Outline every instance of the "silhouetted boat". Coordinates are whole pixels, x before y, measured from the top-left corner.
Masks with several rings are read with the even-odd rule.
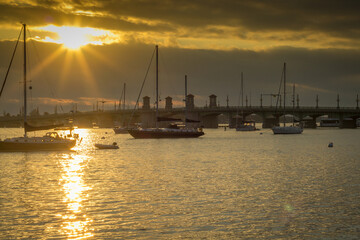
[[[284,98],[283,103],[284,101],[283,112],[283,120],[284,118],[283,126],[276,126],[272,128],[273,133],[276,134],[300,134],[303,132],[303,128],[299,126],[295,126],[294,124],[294,122],[292,126],[286,126],[285,123],[285,117],[286,111],[285,113],[286,101],[286,63],[284,63],[283,73],[284,75]]]
[[[129,129],[128,131],[130,135],[137,139],[143,139],[166,138],[196,138],[205,135],[201,128],[197,129],[180,128],[176,125],[172,125],[171,127],[165,128],[158,128],[158,121],[161,119],[158,116],[158,48],[157,44],[155,48],[156,54],[156,128],[145,128]],[[185,115],[185,125],[188,120]]]
[[[34,131],[52,129],[60,125],[34,126],[28,125],[27,118],[27,98],[26,94],[27,90],[26,83],[27,83],[26,76],[27,78],[26,69],[26,23],[21,30],[21,33],[23,29],[24,45],[24,78],[23,82],[24,86],[24,113],[24,137],[8,138],[0,142],[0,151],[31,151],[54,150],[68,150],[75,146],[76,140],[61,137],[57,132],[48,132],[45,136],[41,137],[28,137],[26,132]],[[0,97],[3,91],[6,81],[7,75],[6,75],[0,94]],[[20,35],[14,51],[14,55],[20,38]],[[8,71],[9,72],[11,66],[12,58],[11,60]]]

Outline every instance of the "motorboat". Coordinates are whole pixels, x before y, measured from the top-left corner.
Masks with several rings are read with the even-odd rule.
[[[108,144],[95,144],[95,147],[99,149],[119,149],[119,148],[116,142],[114,142],[114,143],[110,145]]]

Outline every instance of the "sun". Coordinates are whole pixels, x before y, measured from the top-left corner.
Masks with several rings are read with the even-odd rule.
[[[40,29],[51,32],[56,33],[58,39],[53,39],[49,37],[45,37],[44,41],[50,42],[54,42],[60,44],[62,44],[64,48],[71,50],[77,50],[84,46],[89,44],[98,45],[102,45],[108,41],[108,37],[111,36],[111,33],[105,30],[103,30],[87,27],[60,26],[49,25]]]

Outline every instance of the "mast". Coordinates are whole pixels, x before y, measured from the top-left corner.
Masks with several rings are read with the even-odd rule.
[[[125,99],[126,87],[126,83],[124,83],[124,90],[123,94],[124,92],[123,101],[123,110],[125,110]]]
[[[293,94],[292,98],[293,108],[293,127],[295,124],[295,82],[293,85]]]
[[[285,105],[286,99],[286,64],[284,61],[284,98],[283,103],[284,101],[284,107],[283,111],[284,115],[284,121],[283,123],[285,128],[285,119],[286,121],[285,116],[285,107],[286,103]]]
[[[24,33],[23,37],[24,41],[24,81],[23,79],[24,83],[24,114],[24,137],[27,137],[26,125],[27,119],[27,102],[26,79],[26,24],[23,24],[24,29]]]
[[[185,129],[187,125],[187,109],[188,105],[187,100],[188,100],[187,95],[187,75],[185,75],[185,115],[184,113],[185,117],[184,115],[185,119]]]
[[[158,128],[158,45],[156,45],[156,128]]]
[[[244,108],[243,103],[244,98],[243,95],[244,95],[243,92],[243,72],[241,72],[241,96],[242,108],[241,113],[242,111],[242,122],[244,122],[244,119],[243,106]]]

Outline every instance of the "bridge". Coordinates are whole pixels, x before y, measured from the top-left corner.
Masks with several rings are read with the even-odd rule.
[[[360,111],[359,107],[301,107],[297,106],[286,107],[285,111],[282,107],[264,106],[248,106],[244,107],[230,106],[189,107],[185,108],[165,108],[159,109],[159,116],[170,118],[184,119],[185,113],[188,119],[200,121],[198,122],[193,121],[188,124],[195,127],[217,128],[219,123],[229,123],[230,126],[234,126],[237,118],[242,118],[242,116],[255,119],[263,123],[263,128],[269,128],[278,124],[283,117],[285,112],[287,117],[295,117],[296,120],[304,122],[306,127],[316,128],[316,118],[323,116],[340,119],[340,128],[356,128],[356,119],[360,118]],[[93,126],[106,127],[113,127],[116,125],[141,123],[143,127],[155,127],[156,112],[154,108],[144,107],[134,111],[130,109],[122,110],[106,110],[82,112],[73,112],[58,114],[33,115],[28,117],[28,122],[34,125],[57,124],[62,123],[66,125],[69,121],[82,128],[92,128]],[[18,127],[22,125],[22,116],[6,116],[0,117],[0,127]],[[160,127],[167,126],[170,122],[161,122]]]

